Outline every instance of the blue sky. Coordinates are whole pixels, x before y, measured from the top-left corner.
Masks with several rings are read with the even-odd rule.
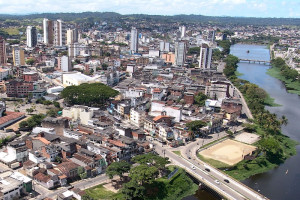
[[[104,12],[109,11],[117,12],[123,14],[155,14],[164,15],[187,14],[197,14],[213,16],[233,16],[256,17],[300,17],[300,0],[8,0],[0,0],[0,14],[23,14],[34,13],[57,12],[73,12],[96,11]]]

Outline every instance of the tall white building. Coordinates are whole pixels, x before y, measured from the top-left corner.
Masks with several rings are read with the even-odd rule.
[[[170,43],[163,41],[161,41],[160,44],[160,51],[163,52],[169,52],[170,48]]]
[[[68,72],[72,70],[71,67],[72,69],[71,64],[71,59],[67,56],[64,56],[56,58],[58,59],[58,69],[59,69],[63,72]]]
[[[44,44],[51,44],[53,43],[53,39],[52,41],[51,37],[53,33],[52,21],[45,18],[43,20],[43,30]]]
[[[52,45],[52,44],[56,46],[61,46],[65,45],[66,39],[65,28],[64,24],[62,20],[52,21],[45,18],[44,17],[43,24],[44,42],[46,44]]]
[[[27,26],[26,32],[27,38],[27,47],[35,47],[37,43],[37,32],[35,27],[31,26]]]
[[[54,21],[53,27],[54,33],[53,31],[54,35],[54,45],[57,46],[61,46],[65,45],[66,38],[65,37],[65,28],[64,24],[62,20],[56,20],[58,21]]]
[[[67,32],[67,43],[65,44],[69,45],[72,44],[76,42],[78,42],[78,33],[76,29],[68,29]]]
[[[137,53],[138,49],[138,32],[136,28],[134,27],[132,27],[131,32],[131,38],[130,49],[132,53]]]
[[[178,66],[183,66],[185,62],[186,52],[186,43],[181,41],[182,42],[175,42],[175,65]]]
[[[181,38],[185,37],[186,31],[186,27],[185,26],[181,26],[180,28],[181,34]]]
[[[204,69],[209,69],[211,68],[212,52],[212,48],[211,48],[206,44],[205,43],[201,45],[200,50],[200,51],[199,68]]]

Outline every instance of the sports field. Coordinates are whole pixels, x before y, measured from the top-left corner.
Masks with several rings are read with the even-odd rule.
[[[251,145],[246,144],[236,141],[228,139],[208,148],[200,152],[200,154],[206,158],[213,159],[219,161],[220,161],[229,165],[234,165],[242,160],[243,160],[244,156],[249,154],[249,155],[253,154],[251,153],[256,150],[256,147]]]

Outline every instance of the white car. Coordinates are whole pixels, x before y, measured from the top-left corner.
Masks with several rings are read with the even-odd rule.
[[[215,183],[219,185],[220,185],[220,182],[217,180],[215,180]]]
[[[190,167],[194,170],[196,170],[195,166],[193,165]]]

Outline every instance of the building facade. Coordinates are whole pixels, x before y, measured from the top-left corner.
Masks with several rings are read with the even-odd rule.
[[[6,47],[4,38],[0,36],[0,65],[5,65],[7,61],[6,51]]]
[[[22,49],[17,45],[15,46],[13,46],[13,62],[14,66],[18,66],[25,65],[25,63],[24,50]]]
[[[212,48],[211,48],[206,44],[202,44],[200,48],[200,52],[199,67],[201,69],[209,69],[211,68],[212,52]]]
[[[184,66],[186,55],[186,46],[185,42],[181,42],[183,41],[179,42],[175,42],[175,65],[178,66]]]
[[[27,26],[26,32],[27,38],[27,47],[35,47],[37,44],[37,32],[36,27],[31,26]]]
[[[132,27],[131,32],[131,36],[130,49],[132,53],[137,53],[138,51],[138,32],[136,28],[134,27]]]

